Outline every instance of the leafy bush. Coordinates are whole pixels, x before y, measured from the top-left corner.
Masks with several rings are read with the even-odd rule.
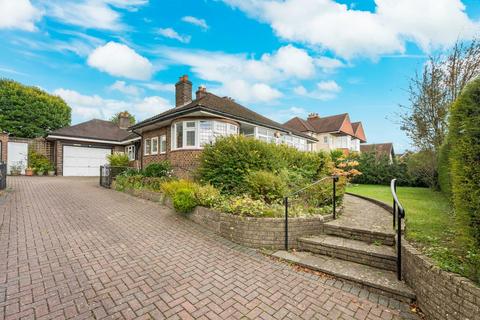
[[[193,182],[188,180],[184,180],[183,179],[179,180],[175,180],[163,182],[161,185],[161,191],[171,198],[173,198],[174,194],[178,191],[176,190],[185,189],[190,189],[195,190],[196,186],[197,185]]]
[[[125,167],[126,167],[130,164],[129,163],[128,155],[124,153],[119,152],[115,152],[115,153],[108,155],[107,158],[110,166]]]
[[[210,183],[224,193],[238,195],[245,193],[248,187],[246,178],[250,172],[257,171],[268,171],[277,174],[283,169],[287,169],[294,172],[311,181],[322,175],[327,174],[331,168],[330,158],[327,154],[322,152],[317,153],[297,151],[297,149],[283,145],[277,145],[242,136],[232,136],[223,138],[217,140],[215,144],[206,146],[203,151],[201,157],[200,166],[198,172],[201,182]]]
[[[476,239],[478,247],[480,244],[480,187],[479,183],[480,179],[480,125],[480,78],[468,84],[460,96],[453,105],[451,110],[449,132],[448,140],[451,146],[451,152],[450,163],[451,169],[453,202],[456,214],[464,216],[468,218],[472,234]]]
[[[143,171],[143,175],[147,176],[148,177],[171,177],[172,173],[172,169],[171,165],[169,161],[162,161],[158,162],[150,163]]]
[[[450,163],[450,149],[451,147],[448,141],[447,137],[444,142],[439,151],[438,158],[438,183],[441,191],[445,193],[449,198],[451,195],[451,186]]]
[[[54,168],[54,167],[50,161],[47,157],[32,150],[28,152],[28,166],[37,172],[44,172],[55,169]]]
[[[254,199],[247,195],[240,196],[235,196],[229,197],[219,204],[217,208],[222,212],[228,213],[241,216],[258,217],[272,217],[276,216],[275,212],[281,212],[281,208],[277,208],[267,205],[264,201],[260,200]]]
[[[202,186],[198,186],[195,190],[195,196],[199,205],[211,208],[217,206],[223,200],[218,189],[210,185],[206,185]]]
[[[173,204],[174,207],[176,211],[183,213],[188,213],[192,211],[197,205],[197,202],[193,188],[181,188],[176,190],[172,198]]]
[[[126,174],[122,173],[116,177],[115,182],[115,189],[119,191],[124,191],[130,189],[137,190],[141,189],[145,189],[153,191],[162,191],[162,185],[166,180],[162,178],[149,177],[145,177],[141,175],[136,175]]]
[[[410,155],[407,160],[408,173],[410,177],[416,177],[418,181],[427,186],[431,188],[438,189],[438,184],[436,156],[434,152],[428,150],[424,150]]]
[[[246,179],[247,191],[253,199],[260,199],[264,201],[269,204],[284,197],[287,192],[287,186],[285,180],[283,180],[281,176],[273,174],[272,172],[262,170],[260,171],[253,171],[248,174],[245,178]]]

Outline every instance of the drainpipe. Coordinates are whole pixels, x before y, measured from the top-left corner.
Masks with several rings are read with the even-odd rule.
[[[140,170],[143,170],[143,135],[140,133],[139,133],[132,129],[132,132],[140,136],[141,137],[140,144],[140,150],[138,150],[140,155]]]

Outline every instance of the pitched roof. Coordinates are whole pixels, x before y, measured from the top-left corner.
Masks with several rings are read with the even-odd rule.
[[[315,132],[319,133],[336,132],[342,132],[354,136],[354,132],[352,127],[350,121],[348,113],[336,115],[325,117],[315,117],[307,119],[307,122],[314,128]]]
[[[302,119],[298,117],[294,117],[282,125],[293,130],[298,130],[296,131],[304,132],[308,131],[315,132],[315,130],[307,121]]]
[[[365,133],[363,129],[363,126],[361,122],[353,122],[351,123],[354,133],[355,137],[362,141],[360,142],[365,142],[367,141]]]
[[[376,155],[379,156],[383,155],[388,156],[393,153],[394,154],[393,144],[391,143],[381,143],[377,144],[361,144],[360,147],[360,151],[363,152],[375,152]]]
[[[285,132],[291,132],[296,135],[315,140],[316,139],[297,130],[286,127],[279,123],[265,117],[237,103],[230,98],[217,96],[207,91],[205,95],[183,106],[170,109],[164,112],[136,124],[129,128],[134,130],[155,122],[169,119],[198,110],[202,110],[238,120],[242,120],[248,122],[264,126]]]
[[[62,128],[49,133],[49,135],[56,136],[61,136],[79,138],[114,141],[118,142],[128,140],[137,137],[137,135],[128,131],[124,129],[121,129],[115,124],[110,121],[108,121],[97,119],[93,119],[76,125]]]

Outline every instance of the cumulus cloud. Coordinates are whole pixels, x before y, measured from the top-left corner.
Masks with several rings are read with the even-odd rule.
[[[158,53],[164,57],[170,64],[187,65],[199,78],[220,84],[215,90],[220,94],[224,94],[245,102],[260,101],[264,102],[274,100],[282,96],[281,92],[273,86],[291,79],[305,79],[315,76],[315,61],[305,50],[297,48],[291,45],[287,45],[272,53],[266,53],[257,59],[246,54],[229,54],[221,52],[214,52],[176,48],[162,48]]]
[[[136,86],[132,85],[128,85],[125,81],[122,81],[118,80],[110,86],[109,89],[121,92],[127,95],[131,95],[136,96],[140,94],[141,93],[141,89]]]
[[[140,85],[151,90],[159,91],[174,92],[175,90],[175,86],[176,85],[172,84],[157,82],[149,82],[147,83],[141,83]]]
[[[60,0],[47,1],[45,7],[48,15],[66,24],[78,26],[85,28],[95,29],[112,30],[117,31],[127,28],[121,21],[121,15],[120,10],[136,11],[138,7],[147,4],[149,0],[84,0],[82,1]]]
[[[326,100],[331,100],[335,98],[337,94],[341,92],[342,88],[335,81],[331,80],[321,81],[317,83],[315,88],[309,91],[303,86],[298,86],[293,89],[294,93],[301,96],[305,96],[311,98],[325,101]]]
[[[268,117],[280,123],[283,123],[294,117],[298,117],[305,118],[307,115],[307,110],[301,107],[294,107],[296,106],[284,109],[278,109],[271,113]]]
[[[157,31],[158,34],[164,37],[172,39],[177,40],[183,43],[189,43],[191,39],[191,37],[187,35],[180,35],[178,32],[171,28],[159,28]]]
[[[209,29],[209,27],[207,23],[204,19],[197,18],[192,16],[185,16],[180,19],[184,22],[192,24],[198,26],[204,30],[204,31],[208,29]]]
[[[41,18],[42,14],[41,10],[33,6],[29,0],[0,0],[0,29],[19,29],[27,31],[33,31],[37,30],[35,26],[35,22]]]
[[[142,56],[126,45],[114,42],[108,42],[108,43],[95,49],[89,56],[87,61],[89,65],[111,75],[138,80],[148,80],[151,76],[153,72],[153,67],[149,60]]]
[[[290,41],[295,41],[332,50],[338,55],[349,59],[358,56],[366,56],[374,58],[382,54],[399,53],[405,52],[406,42],[413,42],[425,51],[444,46],[450,45],[458,39],[468,39],[475,35],[480,29],[480,24],[470,19],[465,12],[465,5],[459,0],[375,0],[376,7],[374,11],[359,10],[331,0],[222,0],[228,4],[245,12],[249,15],[269,24],[277,35],[283,39]]]
[[[328,80],[330,81],[322,81],[318,83],[317,84],[318,89],[322,91],[331,92],[337,93],[341,91],[341,87],[334,81],[332,80]]]
[[[59,88],[54,91],[53,93],[63,98],[72,108],[73,117],[82,121],[89,120],[93,118],[108,119],[118,112],[126,110],[135,115],[138,120],[144,119],[164,111],[172,107],[167,99],[159,96],[150,96],[142,98],[135,97],[128,100],[120,100],[103,98],[98,95],[84,95],[74,90]]]

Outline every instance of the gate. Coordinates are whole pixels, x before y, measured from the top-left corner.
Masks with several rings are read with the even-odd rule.
[[[7,167],[6,163],[4,163],[0,162],[0,190],[2,190],[6,189],[7,169]]]
[[[100,186],[107,188],[111,187],[112,182],[116,176],[125,171],[133,168],[127,167],[123,167],[115,166],[103,165],[105,166],[100,166]]]

